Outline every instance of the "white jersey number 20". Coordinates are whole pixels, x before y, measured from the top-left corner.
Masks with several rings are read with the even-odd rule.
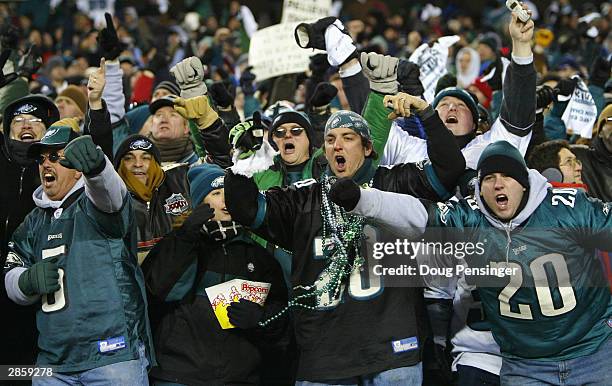
[[[539,304],[541,315],[549,317],[561,315],[570,311],[576,307],[576,299],[573,287],[571,285],[569,271],[564,256],[557,253],[552,253],[541,256],[533,260],[529,265],[533,277],[537,298]],[[491,264],[492,267],[503,268],[513,268],[516,273],[510,277],[510,282],[501,292],[498,297],[500,313],[503,316],[520,319],[533,320],[531,306],[527,304],[518,304],[518,311],[512,311],[510,305],[510,300],[521,287],[523,283],[523,273],[520,265],[512,262],[497,262]],[[557,279],[558,289],[562,302],[562,306],[556,309],[553,301],[553,297],[544,265],[548,263],[553,267]]]

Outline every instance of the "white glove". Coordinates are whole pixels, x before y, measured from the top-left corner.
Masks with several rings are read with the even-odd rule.
[[[203,79],[204,77],[204,69],[199,57],[192,56],[183,60],[171,68],[170,72],[175,78],[181,90],[181,97],[185,99],[206,95],[207,89]]]
[[[349,57],[352,54],[356,51],[356,47],[351,38],[347,33],[345,28],[340,20],[336,20],[334,23],[328,26],[325,32],[325,45],[327,53],[328,61],[332,66],[339,66],[345,62]]]
[[[371,90],[384,94],[397,94],[398,90],[397,75],[397,70],[399,59],[388,55],[383,55],[372,52],[368,53],[362,52],[361,55],[360,60],[363,71],[365,75],[369,80]]]

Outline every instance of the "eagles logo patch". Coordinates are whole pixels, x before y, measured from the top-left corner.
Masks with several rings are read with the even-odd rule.
[[[224,176],[220,176],[216,178],[211,182],[211,187],[214,189],[222,188],[224,185]]]
[[[37,107],[31,104],[27,103],[15,110],[14,115],[27,114],[28,114],[37,110]]]
[[[174,215],[179,215],[185,212],[189,208],[189,204],[182,194],[183,193],[173,193],[170,197],[165,200],[164,208],[166,213]]]
[[[9,269],[15,267],[24,267],[25,265],[23,261],[20,256],[13,252],[9,252],[7,255],[4,267],[4,269]]]
[[[129,147],[130,149],[135,150],[147,150],[151,148],[152,147],[152,143],[144,139],[137,139],[137,140],[131,143]]]
[[[58,132],[59,128],[55,128],[47,131],[41,140],[49,138],[56,134]]]
[[[449,206],[453,206],[452,205],[440,202],[437,203],[440,221],[444,224],[447,224],[447,215],[449,214],[450,210]]]

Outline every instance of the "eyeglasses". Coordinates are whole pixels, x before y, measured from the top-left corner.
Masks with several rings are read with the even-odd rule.
[[[51,163],[55,163],[59,161],[60,160],[65,158],[64,156],[57,153],[58,152],[55,152],[51,153],[47,154],[49,155],[40,154],[36,159],[36,163],[40,165],[44,164],[45,160],[48,159]]]
[[[571,158],[562,163],[563,164],[559,164],[559,166],[568,166],[572,168],[575,168],[579,166],[582,166],[582,162],[576,158]]]
[[[12,120],[12,124],[16,126],[24,125],[28,123],[33,124],[41,123],[44,121],[40,118],[31,118],[17,117]]]
[[[283,128],[276,128],[278,129],[274,130],[273,135],[278,138],[284,138],[286,135],[287,129]],[[299,127],[295,127],[290,129],[290,133],[294,136],[299,136],[304,130],[304,128]]]

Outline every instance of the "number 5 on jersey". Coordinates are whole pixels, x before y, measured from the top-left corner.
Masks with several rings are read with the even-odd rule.
[[[58,269],[60,289],[52,294],[46,294],[42,296],[42,312],[52,312],[62,310],[66,305],[66,301],[64,289],[64,270],[60,268]],[[66,254],[65,253],[66,249],[65,244],[57,247],[42,250],[42,260]]]

